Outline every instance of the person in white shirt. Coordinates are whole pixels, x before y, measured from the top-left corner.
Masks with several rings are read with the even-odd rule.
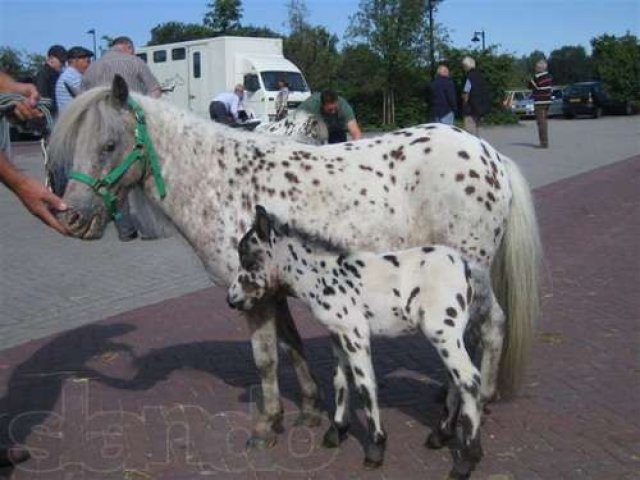
[[[243,102],[244,98],[244,88],[242,84],[235,85],[234,92],[223,92],[214,97],[209,106],[210,117],[214,121],[225,124],[230,125],[246,120],[246,116],[245,107]]]

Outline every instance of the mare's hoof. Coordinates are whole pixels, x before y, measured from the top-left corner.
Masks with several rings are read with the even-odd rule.
[[[247,449],[257,450],[261,450],[271,448],[277,443],[277,438],[275,434],[272,433],[264,436],[258,436],[257,434],[253,434],[247,441]]]
[[[383,459],[381,460],[374,460],[367,458],[366,457],[363,464],[366,469],[376,469],[382,466],[383,464]]]
[[[367,446],[365,450],[365,454],[364,467],[371,469],[380,467],[383,464],[386,447],[386,442],[384,440],[378,443],[371,443]]]
[[[322,416],[320,413],[312,412],[301,412],[294,422],[295,427],[296,426],[317,427],[321,425],[322,421]]]
[[[457,472],[452,470],[449,474],[447,478],[449,479],[447,480],[466,480],[470,478],[470,473],[463,473]]]
[[[346,439],[348,432],[348,425],[343,427],[339,427],[333,422],[325,433],[323,439],[323,447],[331,449],[336,448]]]
[[[441,431],[433,430],[429,435],[425,442],[425,446],[430,449],[434,449],[434,450],[443,448],[449,441],[449,437],[445,436]]]

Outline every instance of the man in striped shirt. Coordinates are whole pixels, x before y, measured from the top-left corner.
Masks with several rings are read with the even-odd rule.
[[[548,148],[548,111],[551,103],[553,79],[547,70],[547,64],[546,60],[542,59],[535,64],[535,76],[529,81],[529,86],[533,91],[532,95],[534,100],[534,109],[538,131],[540,144],[540,148]]]
[[[84,47],[76,46],[68,50],[68,66],[58,78],[56,83],[55,96],[58,110],[60,115],[68,105],[80,91],[80,87],[83,75],[91,63],[92,52]]]

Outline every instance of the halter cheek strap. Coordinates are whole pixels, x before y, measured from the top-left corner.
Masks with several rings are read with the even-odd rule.
[[[124,161],[99,180],[85,173],[74,171],[70,172],[69,177],[91,187],[103,200],[110,216],[115,220],[122,218],[117,206],[117,196],[112,192],[112,188],[133,165],[133,164],[140,161],[144,173],[150,168],[160,198],[164,199],[166,195],[166,186],[162,176],[158,157],[148,132],[144,112],[140,106],[129,96],[127,102],[135,117],[136,122],[135,133],[135,144],[125,157]]]

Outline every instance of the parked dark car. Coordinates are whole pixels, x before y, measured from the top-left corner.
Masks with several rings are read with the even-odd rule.
[[[578,115],[586,115],[597,118],[604,114],[615,114],[630,115],[632,112],[632,107],[630,101],[619,100],[612,98],[604,88],[601,82],[592,81],[590,82],[582,82],[573,84],[566,89],[564,93],[563,104],[563,113],[566,118],[572,118]]]

